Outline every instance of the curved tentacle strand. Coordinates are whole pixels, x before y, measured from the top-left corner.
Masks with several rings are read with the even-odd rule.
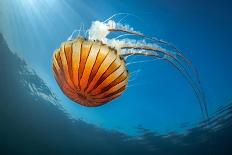
[[[139,50],[143,49],[144,50],[153,51],[153,53],[143,53],[135,51],[122,54],[122,56],[136,55],[145,56],[150,56],[156,58],[162,58],[170,63],[177,69],[181,72],[181,73],[187,80],[193,89],[200,103],[200,107],[203,115],[204,117],[208,118],[208,113],[205,99],[203,91],[196,81],[195,82],[189,73],[183,65],[182,66],[181,60],[180,60],[172,54],[165,51],[161,49],[156,48],[147,46],[124,46],[126,47],[122,47],[122,49],[132,49]],[[196,74],[195,76],[197,76]]]

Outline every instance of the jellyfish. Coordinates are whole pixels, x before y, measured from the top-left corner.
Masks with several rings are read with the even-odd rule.
[[[77,36],[73,37],[76,32],[76,29],[68,39],[68,40],[62,43],[60,48],[56,49],[53,55],[53,70],[54,76],[58,84],[65,95],[75,102],[83,106],[94,107],[100,106],[109,102],[119,97],[126,89],[128,85],[128,81],[130,74],[127,68],[127,57],[139,56],[150,57],[153,59],[159,59],[169,63],[181,73],[191,86],[199,102],[201,111],[204,117],[208,117],[207,105],[203,89],[202,89],[197,69],[193,65],[191,61],[178,49],[173,45],[167,42],[160,40],[155,37],[149,37],[138,31],[135,31],[132,27],[113,20],[113,18],[120,14],[116,14],[104,21],[94,21],[88,30],[83,30],[87,36],[80,36],[80,32],[83,27],[81,27]],[[117,37],[111,38],[107,36],[114,32],[123,33]],[[127,36],[135,36],[137,39],[124,38]]]

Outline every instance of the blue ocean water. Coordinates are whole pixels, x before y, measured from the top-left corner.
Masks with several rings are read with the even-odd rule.
[[[1,108],[0,151],[4,154],[52,154],[56,153],[65,154],[126,154],[130,153],[145,154],[203,154],[229,154],[230,150],[231,124],[232,76],[230,39],[232,32],[231,3],[226,1],[183,1],[179,0],[173,1],[164,0],[160,1],[106,1],[44,0],[1,0],[0,8],[1,53],[3,57],[1,64],[1,86],[1,96],[0,100]],[[116,13],[122,12],[133,14],[125,18],[122,22],[147,35],[156,37],[174,44],[190,59],[199,71],[201,82],[206,95],[210,118],[209,125],[205,125],[196,96],[188,83],[177,70],[167,63],[161,60],[130,65],[128,70],[131,72],[139,70],[139,72],[121,97],[103,106],[92,108],[84,107],[71,101],[62,93],[53,76],[51,64],[54,50],[69,37],[73,30],[78,29],[84,24],[85,29],[90,27],[91,23],[96,20],[103,21]],[[144,58],[134,57],[130,62],[144,60]],[[114,19],[119,21],[124,16],[119,16]],[[92,150],[86,148],[91,146]]]

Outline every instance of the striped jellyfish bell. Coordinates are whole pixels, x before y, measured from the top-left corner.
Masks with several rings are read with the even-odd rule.
[[[126,67],[124,59],[118,54],[117,50],[110,47],[106,45],[99,41],[86,40],[80,37],[74,40],[68,41],[63,43],[60,48],[55,51],[53,57],[53,70],[55,78],[60,87],[64,94],[74,101],[84,106],[88,106],[93,107],[102,105],[120,96],[126,88],[128,81],[128,71]]]

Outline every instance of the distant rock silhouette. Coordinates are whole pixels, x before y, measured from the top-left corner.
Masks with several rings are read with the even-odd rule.
[[[160,155],[197,155],[216,154],[220,155],[227,154],[231,154],[232,134],[232,106],[230,105],[219,110],[211,120],[210,126],[214,130],[207,128],[202,124],[189,130],[188,134],[183,135],[171,132],[167,135],[159,135],[141,127],[137,129],[141,131],[142,135],[138,137],[131,137],[121,133],[105,130],[79,120],[72,120],[67,116],[59,105],[55,95],[52,92],[35,72],[27,66],[26,62],[10,51],[2,35],[0,33],[0,53],[1,57],[0,64],[0,155],[11,154],[61,154],[68,155],[72,154],[95,155],[93,154],[108,155],[130,154],[137,155],[153,154]]]

